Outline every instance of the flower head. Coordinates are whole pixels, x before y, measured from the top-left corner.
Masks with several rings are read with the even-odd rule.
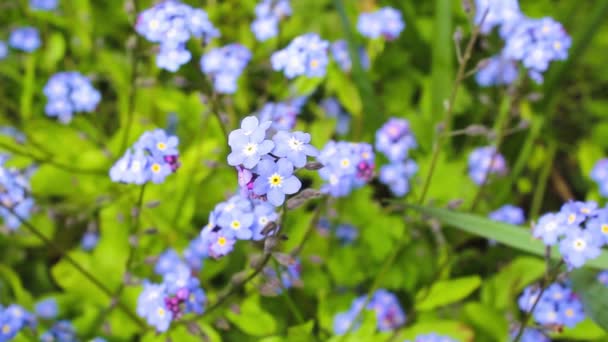
[[[244,118],[241,124],[241,128],[230,133],[229,138],[229,144],[233,151],[228,156],[228,164],[233,166],[242,165],[246,168],[251,169],[255,167],[263,156],[269,153],[274,147],[274,143],[270,140],[265,140],[266,131],[271,125],[271,121],[265,121],[260,124],[257,118],[253,116]]]
[[[285,200],[285,195],[289,195],[294,194],[300,190],[302,184],[298,178],[293,174],[294,168],[292,163],[282,158],[275,162],[269,159],[261,160],[255,171],[259,174],[253,185],[253,190],[256,195],[265,195],[270,203],[276,206],[282,205]]]
[[[327,41],[323,40],[315,33],[309,33],[296,37],[285,49],[275,52],[271,57],[272,68],[276,71],[283,71],[286,77],[291,79],[297,76],[304,75],[308,77],[323,77],[326,72],[326,67],[328,63],[328,56],[327,51],[329,44]]]
[[[40,46],[41,42],[38,30],[32,27],[22,27],[13,30],[10,35],[9,40],[9,44],[12,48],[26,52],[33,52],[37,50]]]
[[[74,113],[81,112],[93,112],[96,108],[101,99],[101,93],[92,86],[91,82],[88,78],[77,72],[60,72],[52,76],[48,81],[43,90],[47,98],[47,103],[45,110],[47,116],[56,117],[63,123],[70,123]]]
[[[357,24],[358,31],[364,36],[370,38],[376,38],[383,37],[388,40],[392,40],[396,39],[405,27],[405,24],[399,11],[391,7],[384,7],[374,12],[364,13],[360,14]]]

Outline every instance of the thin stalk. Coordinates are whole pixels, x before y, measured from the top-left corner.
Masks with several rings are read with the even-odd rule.
[[[281,289],[281,295],[284,299],[289,309],[292,313],[300,325],[305,322],[304,317],[302,313],[296,305],[289,295],[288,290],[284,285],[281,280],[282,280],[282,272],[280,268],[279,263],[275,260],[273,260],[274,267],[277,274],[278,279]]]
[[[549,148],[547,155],[547,159],[537,181],[536,185],[536,189],[533,196],[531,208],[529,217],[533,219],[537,217],[540,211],[549,177],[550,176],[554,158],[556,152],[556,148],[555,143],[552,142]]]
[[[128,97],[127,116],[127,120],[120,151],[124,151],[126,149],[133,123],[135,114],[135,109],[137,94],[137,80],[139,60],[138,55],[139,51],[140,39],[139,34],[135,34],[135,43],[130,52],[130,67],[131,71],[130,78],[130,83]],[[136,15],[139,11],[138,2],[137,0],[133,0],[133,4]],[[135,26],[136,19],[135,17],[131,22]]]

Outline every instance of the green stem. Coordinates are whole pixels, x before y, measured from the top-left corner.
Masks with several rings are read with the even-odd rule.
[[[282,279],[282,272],[279,263],[275,260],[273,260],[275,271],[277,273],[278,281],[280,285],[281,289],[281,295],[284,299],[289,309],[300,324],[305,323],[304,317],[302,313],[296,305],[289,295],[288,290],[283,284]]]
[[[533,219],[537,217],[540,211],[544,197],[545,192],[546,188],[553,165],[554,157],[556,153],[556,144],[551,141],[544,166],[542,170],[536,183],[536,189],[533,196],[531,208],[530,213],[530,218]]]

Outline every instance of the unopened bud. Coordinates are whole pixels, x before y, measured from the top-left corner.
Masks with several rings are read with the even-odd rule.
[[[308,162],[304,167],[305,169],[315,171],[313,170],[318,170],[324,167],[324,166],[322,163],[318,162]]]

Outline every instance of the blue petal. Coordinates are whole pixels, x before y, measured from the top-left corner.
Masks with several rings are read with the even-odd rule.
[[[282,205],[285,199],[285,194],[276,188],[273,188],[268,192],[267,197],[269,202],[276,206],[278,206]]]
[[[286,178],[283,182],[282,189],[285,194],[293,194],[299,191],[301,187],[301,182],[297,177],[293,176],[292,176],[288,178]]]

